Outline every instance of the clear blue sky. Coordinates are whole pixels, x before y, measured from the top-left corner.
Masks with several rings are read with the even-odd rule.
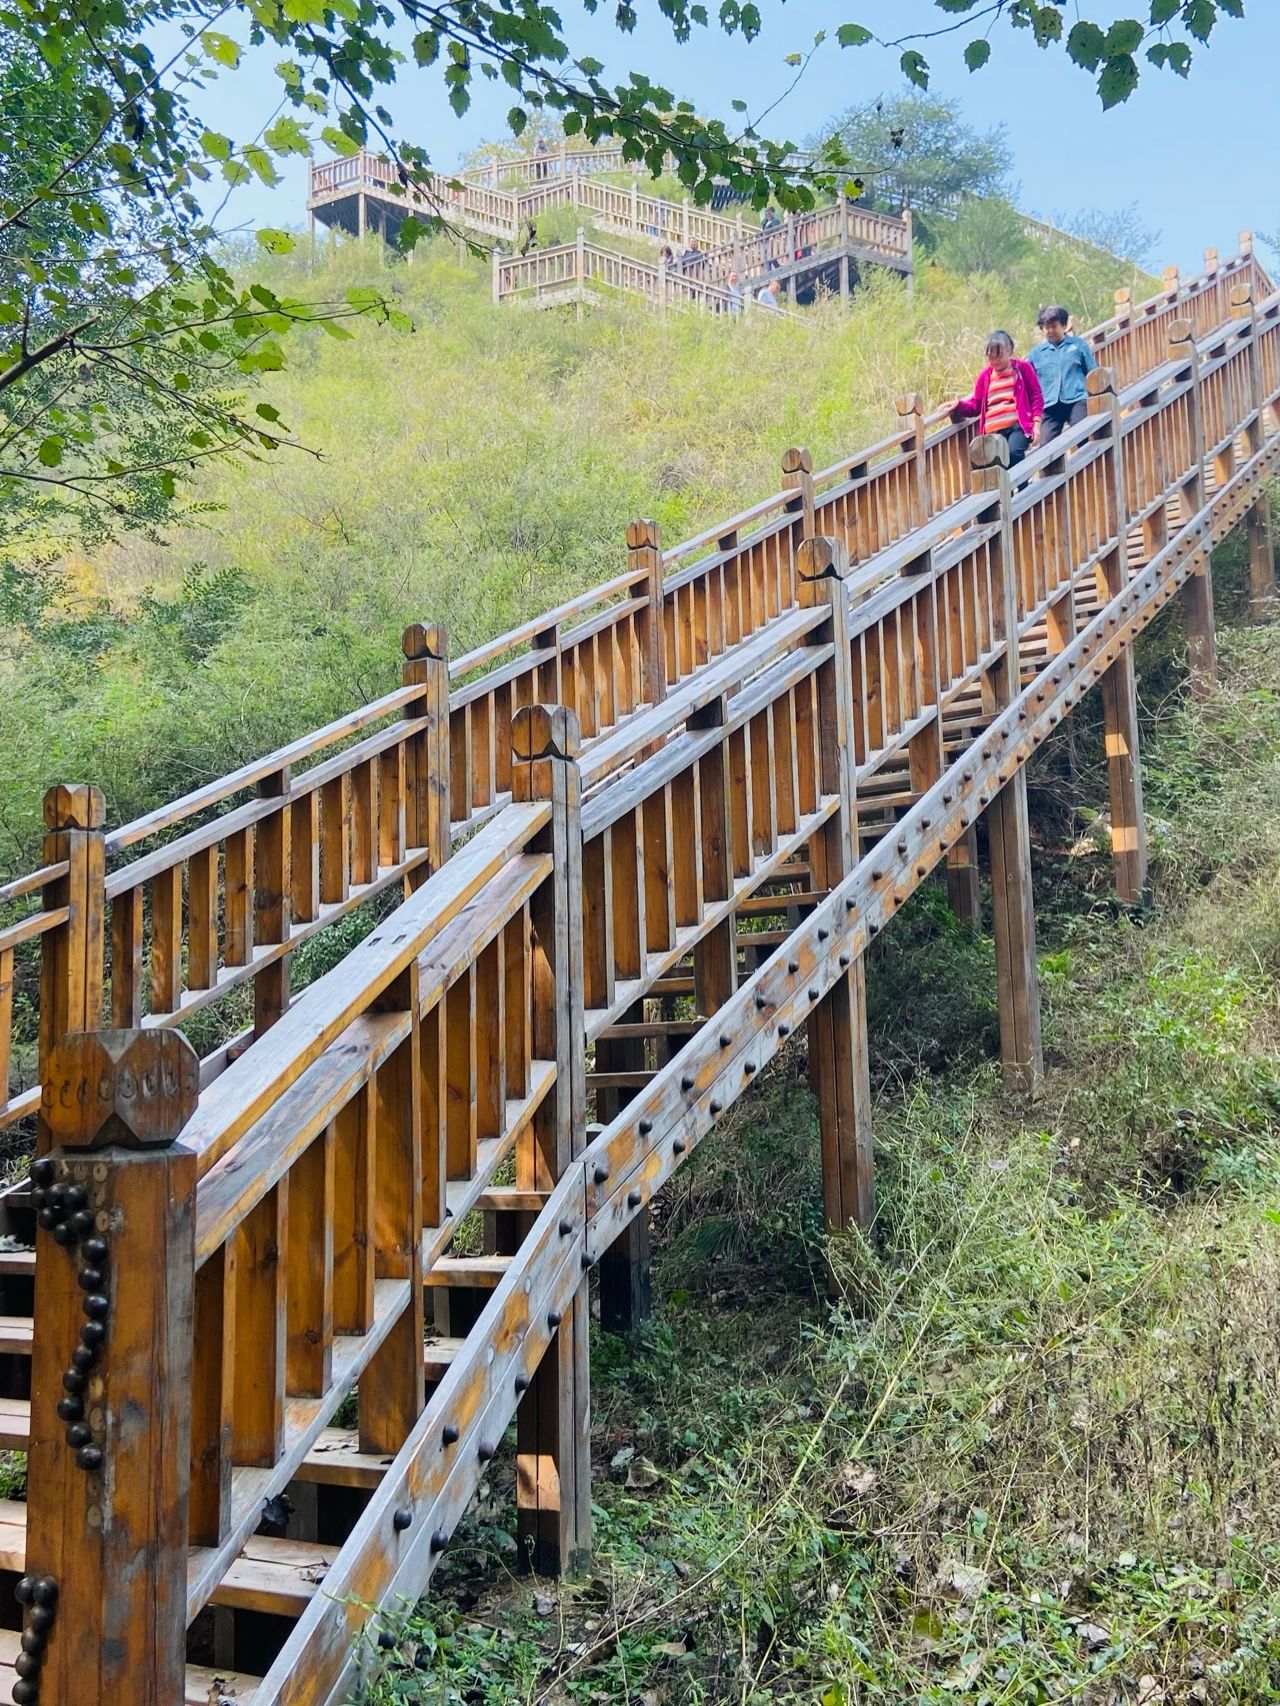
[[[1280,51],[1280,9],[1275,0],[1250,0],[1245,21],[1223,20],[1184,81],[1150,67],[1127,105],[1103,114],[1088,75],[1070,64],[1062,50],[1038,51],[1025,32],[996,27],[989,66],[971,75],[960,60],[972,27],[924,46],[937,90],[960,97],[967,119],[978,127],[1004,122],[1013,151],[1022,208],[1045,217],[1098,205],[1111,211],[1136,201],[1144,223],[1163,232],[1152,261],[1197,271],[1206,244],[1233,252],[1240,229],[1280,229],[1276,165],[1275,87]],[[707,112],[731,120],[734,96],[747,100],[753,116],[784,94],[794,74],[783,63],[787,53],[806,50],[819,28],[832,32],[803,77],[761,126],[768,134],[802,140],[834,112],[904,84],[893,53],[872,46],[841,51],[833,34],[840,22],[859,21],[887,36],[950,21],[927,0],[760,0],[766,28],[750,46],[707,28],[681,48],[652,9],[637,33],[624,38],[605,17],[586,18],[570,0],[562,12],[573,48],[601,59],[618,78],[635,66]],[[472,110],[459,121],[444,101],[438,73],[406,65],[385,103],[393,110],[396,134],[424,144],[437,165],[451,167],[463,152],[502,133],[511,93],[478,80]],[[269,119],[276,98],[272,51],[247,62],[202,97],[202,112],[242,141]],[[234,224],[299,226],[305,203],[306,165],[294,160],[278,190],[248,185],[231,201],[225,218]],[[1102,21],[1146,10],[1145,0],[1079,0],[1084,15]]]

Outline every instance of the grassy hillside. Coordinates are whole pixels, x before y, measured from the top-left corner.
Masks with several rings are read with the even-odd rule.
[[[910,388],[938,400],[968,381],[992,324],[1010,325],[1025,345],[1037,303],[1060,296],[1089,321],[1107,314],[1119,268],[1032,249],[999,277],[923,266],[914,306],[894,279],[872,278],[849,315],[832,305],[795,322],[716,324],[695,314],[652,315],[633,303],[605,304],[582,315],[493,308],[486,265],[439,241],[409,263],[388,263],[374,240],[322,251],[312,272],[293,259],[274,263],[273,285],[322,297],[370,281],[394,291],[415,319],[413,336],[362,328],[352,342],[303,337],[265,391],[308,449],[203,477],[185,523],[159,544],[132,539],[95,558],[0,564],[0,871],[13,871],[36,855],[41,790],[54,781],[91,780],[105,787],[112,822],[127,818],[397,682],[400,632],[405,622],[430,616],[448,623],[455,653],[617,570],[629,517],[653,514],[673,542],[776,487],[782,450],[806,444],[819,465],[875,439],[894,421],[894,396]]]
[[[631,1343],[602,1337],[592,1346],[597,1557],[586,1581],[530,1587],[514,1574],[511,1457],[500,1457],[428,1600],[402,1623],[396,1651],[370,1654],[375,1706],[595,1702],[930,1706],[1153,1706],[1280,1701],[1280,1244],[1276,979],[1280,963],[1280,627],[1227,636],[1223,686],[1207,703],[1160,702],[1145,773],[1156,849],[1154,911],[1133,913],[1108,901],[1109,864],[1052,804],[1069,770],[1086,808],[1106,798],[1096,729],[1058,740],[1034,764],[1037,901],[1048,1062],[1045,1096],[1033,1107],[1010,1107],[989,1060],[994,970],[989,940],[967,935],[925,890],[885,936],[868,975],[876,1068],[877,1219],[871,1237],[850,1236],[835,1251],[848,1299],[833,1315],[824,1304],[817,1132],[800,1039],[678,1177],[661,1205],[656,1318]],[[1168,638],[1158,632],[1139,661],[1154,689]]]

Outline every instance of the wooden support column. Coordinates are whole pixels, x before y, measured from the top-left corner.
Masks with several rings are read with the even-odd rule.
[[[406,890],[413,892],[444,864],[450,853],[450,778],[447,632],[441,624],[412,624],[404,630],[402,644],[405,660],[402,675],[402,685],[420,687],[422,693],[403,709],[406,720],[424,719],[426,726],[405,745],[405,842],[408,849],[426,848],[430,858],[406,877]]]
[[[996,794],[986,812],[990,861],[1002,1063],[1007,1088],[1032,1094],[1041,1087],[1043,1068],[1025,767],[1020,767]],[[1007,442],[997,434],[975,438],[969,449],[974,493],[989,495],[992,504],[980,520],[1001,522],[995,554],[993,602],[999,638],[1005,649],[987,674],[983,692],[997,710],[1009,704],[1020,690]]]
[[[523,707],[512,720],[512,798],[517,802],[548,800],[553,813],[539,849],[551,853],[553,872],[536,893],[531,909],[533,941],[532,990],[533,1058],[556,1062],[556,1083],[536,1114],[531,1142],[517,1154],[517,1189],[549,1191],[582,1151],[586,1141],[585,1031],[583,989],[581,779],[578,765],[579,731],[576,715],[565,707]],[[539,1574],[554,1575],[583,1568],[591,1547],[590,1474],[589,1306],[585,1278],[562,1318],[517,1413],[517,1534],[522,1562]]]
[[[866,1017],[865,967],[861,954],[842,973],[808,1019],[809,1076],[817,1100],[821,1139],[824,1204],[827,1226],[835,1232],[853,1223],[868,1228],[874,1213],[873,1130]],[[856,771],[852,738],[852,689],[847,587],[848,559],[842,542],[820,536],[802,545],[799,566],[799,601],[802,608],[826,607],[831,617],[814,639],[833,645],[833,656],[817,677],[821,793],[838,796],[839,809],[809,843],[815,889],[832,890],[852,871],[857,860]]]
[[[911,462],[911,527],[923,527],[932,514],[932,497],[925,448],[924,403],[922,395],[916,392],[900,395],[896,404],[900,422],[900,431],[904,434],[903,453]]]
[[[627,531],[627,563],[629,572],[642,573],[647,577],[632,587],[631,596],[644,607],[639,619],[640,646],[641,700],[648,705],[657,705],[665,699],[668,686],[665,625],[665,600],[660,529],[652,519],[638,518],[629,523]]]
[[[599,1266],[600,1325],[604,1331],[621,1335],[632,1331],[651,1314],[650,1219],[648,1205],[643,1206],[608,1250],[602,1254]],[[641,1035],[599,1040],[596,1045],[597,1069],[604,1072],[634,1072],[646,1069],[646,1041]],[[620,1087],[600,1090],[597,1097],[597,1116],[601,1123],[610,1123],[635,1096],[635,1089]],[[622,1022],[631,1025],[644,1024],[643,1000],[624,1012]]]
[[[1270,502],[1266,496],[1259,498],[1246,513],[1245,526],[1248,557],[1248,587],[1250,614],[1255,620],[1263,615],[1275,592],[1275,565]],[[1252,418],[1247,429],[1250,456],[1256,455],[1263,445],[1265,434],[1264,424],[1265,392],[1253,283],[1235,286],[1231,294],[1232,317],[1248,321],[1250,328],[1249,346]],[[1242,254],[1252,254],[1251,234],[1241,233]]]
[[[68,873],[43,889],[43,903],[48,910],[67,909],[67,920],[45,936],[41,951],[38,1048],[41,1082],[45,1082],[45,1068],[57,1044],[69,1033],[98,1029],[103,1019],[105,900],[104,796],[98,788],[85,785],[58,785],[47,790],[42,801],[44,821],[43,864],[68,864]],[[140,960],[141,914],[139,901],[130,901],[130,941],[136,935]],[[43,1110],[37,1118],[37,1153],[43,1153],[51,1144]],[[133,987],[137,966],[121,967],[121,983],[129,982],[131,1000],[141,998]]]
[[[1193,321],[1177,320],[1170,327],[1171,358],[1180,365],[1179,380],[1186,379],[1190,387],[1191,444],[1188,448],[1192,470],[1180,483],[1183,523],[1191,519],[1202,509],[1206,500],[1205,461],[1206,451],[1200,383],[1200,365]],[[1205,549],[1196,570],[1184,581],[1181,593],[1188,634],[1188,657],[1191,693],[1203,698],[1217,675],[1217,661],[1211,554]]]
[[[728,899],[733,889],[732,844],[730,802],[731,767],[727,741],[723,741],[704,756],[699,765],[699,818],[702,866],[702,899],[711,904]],[[734,914],[730,915],[700,938],[693,950],[696,1012],[710,1017],[735,993],[737,986],[737,961]],[[726,701],[722,694],[689,716],[688,728],[698,730],[723,727],[726,716]]]
[[[980,929],[982,917],[978,843],[975,825],[970,825],[947,852],[945,878],[948,903],[956,918],[974,930]]]
[[[144,1706],[170,1706],[184,1698],[190,1405],[193,1333],[195,1155],[174,1141],[197,1103],[199,1066],[194,1050],[179,1033],[154,1029],[71,1034],[60,1041],[44,1065],[43,1104],[52,1148],[32,1165],[38,1220],[25,1575],[17,1590],[27,1635],[13,1698],[16,1703],[125,1701]]]
[[[1101,685],[1109,789],[1114,880],[1118,897],[1134,905],[1141,902],[1148,892],[1148,863],[1141,777],[1136,682],[1133,647],[1126,647],[1103,675]],[[1100,367],[1087,376],[1089,414],[1109,417],[1109,446],[1106,455],[1111,513],[1109,532],[1115,541],[1099,567],[1108,600],[1123,591],[1128,579],[1127,542],[1129,515],[1123,468],[1121,419],[1112,373]],[[1152,556],[1164,547],[1167,529],[1162,509],[1148,527],[1148,548]]]

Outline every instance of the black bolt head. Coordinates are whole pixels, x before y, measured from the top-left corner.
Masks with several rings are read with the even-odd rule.
[[[39,1675],[43,1659],[39,1656],[25,1653],[20,1653],[15,1661],[14,1668],[18,1676],[27,1679],[33,1679]]]
[[[722,1103],[717,1100],[712,1100],[709,1105],[709,1112],[714,1117],[718,1115],[722,1110]]]
[[[23,1652],[36,1655],[42,1654],[47,1646],[47,1635],[43,1632],[29,1628],[23,1631],[21,1638],[21,1647]]]
[[[92,1293],[84,1297],[82,1301],[82,1310],[86,1316],[95,1321],[105,1321],[110,1311],[109,1299],[102,1293]]]
[[[632,1208],[638,1207],[642,1200],[642,1192],[634,1189],[628,1193],[628,1206]]]
[[[687,1093],[692,1090],[695,1086],[696,1081],[693,1076],[686,1074],[681,1078],[681,1090]]]
[[[53,1183],[55,1176],[54,1162],[46,1157],[34,1160],[31,1165],[30,1172],[32,1180],[39,1186],[47,1186]]]
[[[449,1446],[455,1443],[459,1437],[459,1430],[457,1426],[453,1424],[445,1424],[442,1430],[442,1438],[444,1445]]]
[[[430,1548],[432,1552],[438,1552],[443,1550],[447,1544],[448,1536],[444,1530],[437,1530],[432,1533],[430,1540]]]
[[[764,1010],[768,1004],[767,998],[762,994],[758,993],[755,997],[755,1006],[757,1010]]]
[[[83,1399],[78,1396],[66,1396],[58,1401],[57,1408],[57,1413],[60,1419],[68,1423],[79,1422],[84,1415],[84,1406]]]
[[[594,1180],[597,1185],[601,1185],[607,1181],[609,1176],[609,1170],[606,1166],[598,1165],[594,1168],[593,1175]]]
[[[558,1225],[558,1230],[560,1237],[569,1236],[573,1230],[573,1223],[567,1219],[561,1219]]]
[[[808,991],[808,999],[812,1002],[816,1002],[820,996],[820,991],[815,987],[810,987]]]
[[[851,963],[851,956],[846,953],[839,955],[839,964],[842,969],[847,969]]]
[[[28,1615],[27,1621],[29,1629],[38,1634],[47,1634],[53,1624],[53,1611],[47,1607],[33,1605]]]
[[[64,1247],[68,1247],[76,1243],[76,1235],[71,1226],[68,1222],[60,1220],[53,1228],[53,1235],[55,1242]]]
[[[79,1273],[77,1278],[80,1288],[86,1292],[93,1292],[100,1291],[103,1281],[103,1275],[102,1270],[95,1267],[85,1267]]]
[[[798,962],[793,960],[788,963],[788,971],[790,975],[794,975],[798,972],[799,966]]]
[[[731,1046],[733,1039],[728,1033],[722,1033],[719,1038],[719,1043],[721,1048],[727,1048]]]
[[[96,1349],[104,1343],[106,1330],[101,1321],[90,1320],[81,1325],[80,1336],[82,1343],[88,1347]]]
[[[685,1140],[677,1138],[673,1142],[672,1147],[674,1153],[678,1155],[684,1153],[687,1147]]]
[[[411,1526],[413,1518],[412,1509],[407,1506],[401,1506],[396,1508],[393,1515],[393,1527],[396,1532],[403,1532]]]
[[[92,1430],[86,1422],[74,1422],[66,1428],[66,1441],[69,1446],[75,1449],[92,1444],[93,1435]]]
[[[55,1578],[50,1575],[43,1575],[35,1579],[33,1587],[33,1598],[36,1605],[52,1608],[56,1605],[58,1597],[58,1586]]]
[[[73,1368],[65,1372],[62,1377],[62,1383],[65,1390],[72,1394],[82,1394],[88,1382],[85,1373],[78,1369]]]
[[[581,1266],[584,1271],[589,1270],[593,1264],[594,1259],[590,1251],[584,1249],[581,1255]]]
[[[69,1211],[79,1211],[87,1207],[88,1201],[88,1193],[82,1186],[76,1185],[67,1189],[65,1197],[67,1207]]]
[[[84,1243],[83,1252],[86,1261],[96,1266],[100,1266],[107,1260],[108,1248],[104,1239],[95,1236]]]
[[[381,1630],[378,1635],[377,1640],[379,1648],[385,1651],[393,1650],[397,1644],[396,1638],[392,1632],[387,1630]]]
[[[819,941],[825,941],[829,938],[830,932],[824,928],[820,928],[817,933]]]
[[[45,1230],[51,1230],[60,1222],[54,1210],[46,1205],[39,1210],[37,1217],[38,1225]]]
[[[94,1367],[98,1359],[99,1352],[94,1348],[84,1345],[78,1345],[73,1349],[71,1360],[73,1367],[82,1373],[86,1373]]]
[[[784,1039],[790,1034],[790,1026],[785,1023],[780,1023],[777,1028],[777,1032],[780,1039]]]
[[[93,1229],[93,1214],[85,1208],[71,1215],[69,1223],[70,1229],[77,1239],[83,1238]]]
[[[15,1600],[21,1605],[26,1606],[34,1603],[34,1589],[35,1577],[30,1575],[23,1575],[16,1583],[14,1589]]]
[[[20,1678],[12,1684],[11,1697],[16,1706],[36,1706],[39,1696],[39,1685],[35,1680]]]
[[[103,1461],[103,1454],[100,1448],[92,1445],[86,1445],[78,1450],[76,1456],[77,1465],[87,1473],[95,1473],[101,1468]]]
[[[515,1376],[514,1383],[514,1387],[517,1393],[523,1393],[530,1387],[530,1378],[526,1375],[522,1373]]]
[[[30,1195],[31,1206],[37,1213],[45,1206],[46,1198],[46,1192],[41,1188],[32,1188]]]
[[[496,1448],[493,1444],[481,1441],[477,1449],[477,1454],[481,1462],[486,1462],[491,1460],[496,1454]]]
[[[653,1128],[651,1120],[643,1119],[639,1123],[638,1128],[641,1136],[646,1136],[651,1133]]]
[[[546,1318],[548,1328],[553,1331],[560,1326],[562,1317],[559,1311],[548,1311]]]
[[[54,1185],[47,1190],[47,1205],[60,1215],[65,1207],[66,1194],[61,1186]]]

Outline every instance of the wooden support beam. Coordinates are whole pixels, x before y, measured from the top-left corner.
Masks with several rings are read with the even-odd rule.
[[[945,875],[948,903],[957,919],[974,929],[981,927],[981,897],[978,849],[976,827],[971,825],[947,853]]]
[[[26,1571],[17,1593],[36,1665],[12,1686],[15,1702],[133,1701],[142,1706],[172,1706],[184,1690],[188,1487],[193,1317],[195,1156],[175,1141],[196,1103],[199,1061],[180,1033],[153,1030],[77,1033],[58,1044],[46,1064],[45,1101],[53,1147],[32,1169],[42,1222],[36,1254],[40,1328],[33,1346]]]
[[[1247,512],[1245,521],[1248,556],[1248,578],[1250,613],[1256,619],[1264,615],[1274,599],[1276,590],[1275,553],[1270,500],[1262,496]]]
[[[553,813],[541,847],[552,855],[552,873],[533,901],[533,1057],[556,1062],[556,1082],[534,1119],[533,1141],[517,1152],[517,1189],[550,1190],[586,1144],[583,983],[581,780],[578,763],[579,729],[575,713],[563,707],[522,707],[512,720],[512,792],[514,801],[549,800]],[[522,1563],[540,1574],[554,1575],[582,1569],[591,1551],[589,1333],[588,1290],[584,1279],[561,1318],[517,1411],[517,1535]]]
[[[1034,1094],[1044,1080],[1025,770],[1020,768],[996,795],[986,812],[992,883],[993,929],[996,957],[1002,1064],[1007,1088]],[[999,708],[1011,703],[1019,689],[1017,617],[1007,442],[997,434],[976,438],[969,448],[974,493],[990,497],[990,507],[980,519],[1000,523],[994,546],[992,599],[998,637],[1007,649],[988,674],[984,693]]]
[[[828,1227],[838,1231],[852,1223],[867,1228],[874,1215],[873,1138],[863,959],[856,956],[810,1016],[808,1030],[810,1080],[817,1100],[821,1137],[824,1204]],[[847,587],[848,559],[843,543],[833,538],[815,538],[801,547],[798,591],[801,608],[827,607],[831,616],[817,637],[832,645],[832,659],[820,672],[817,684],[818,751],[821,793],[839,797],[839,809],[811,841],[811,859],[815,882],[825,889],[833,888],[853,870],[857,855],[855,766],[851,726],[852,686]]]
[[[602,1253],[599,1266],[600,1325],[603,1331],[619,1334],[631,1333],[651,1312],[650,1222],[647,1204],[635,1215],[612,1245]],[[646,1041],[643,1032],[644,1002],[639,1002],[625,1012],[622,1022],[629,1032],[619,1037],[601,1037],[596,1044],[596,1065],[605,1075],[626,1074],[647,1082]],[[600,1088],[596,1096],[600,1119],[610,1121],[633,1099],[637,1085],[617,1084]]]
[[[41,950],[38,1054],[42,1083],[46,1065],[59,1042],[69,1034],[97,1029],[102,1024],[103,974],[105,948],[105,800],[98,787],[58,785],[47,790],[42,801],[45,827],[43,862],[46,866],[68,864],[67,874],[44,888],[43,903],[50,912],[67,908],[67,919],[45,937]],[[140,1009],[142,917],[140,893],[130,909],[128,932],[113,931],[113,950],[119,951],[123,934],[138,951],[120,966],[122,981],[129,986],[128,1007]],[[50,1145],[46,1115],[41,1111],[37,1123],[37,1152],[43,1153]]]

